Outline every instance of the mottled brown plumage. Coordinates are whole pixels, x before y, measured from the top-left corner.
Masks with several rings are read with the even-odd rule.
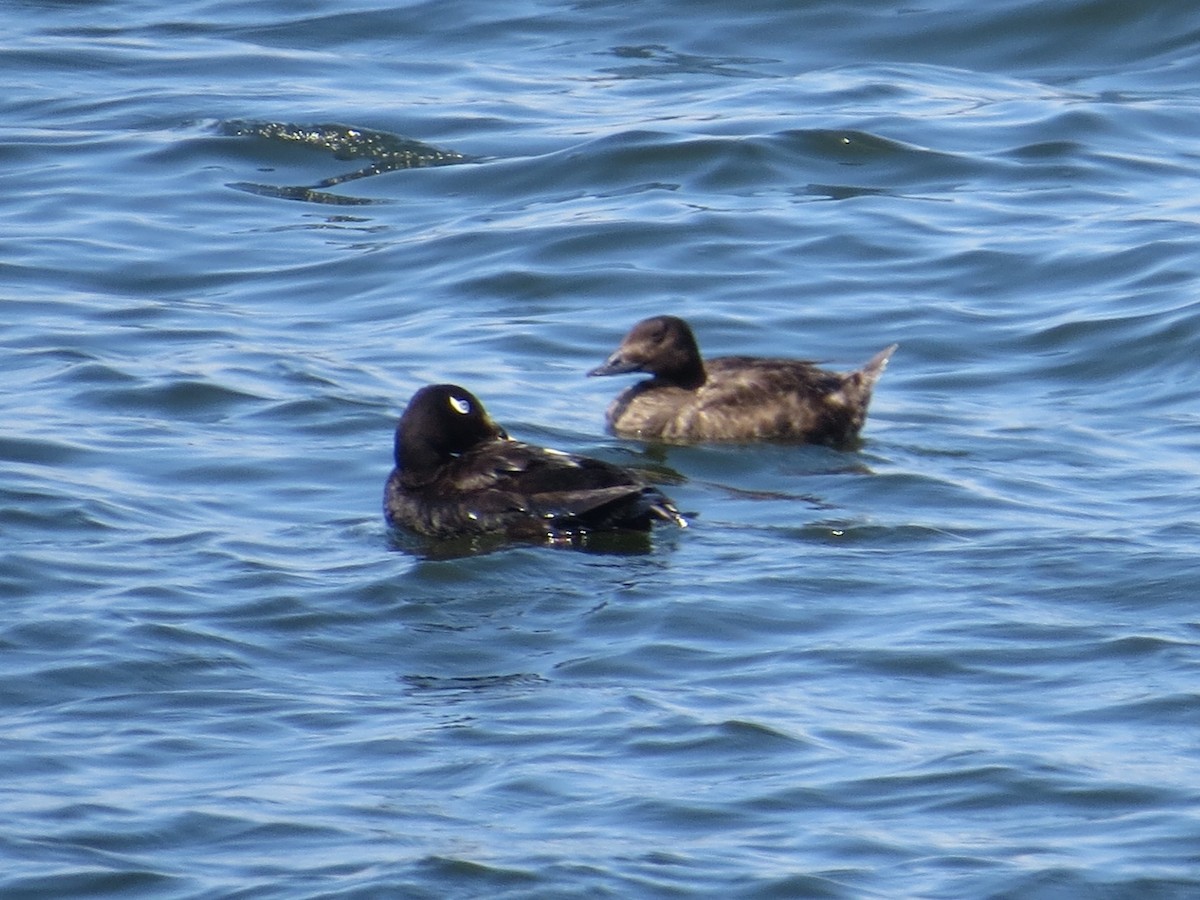
[[[826,371],[804,360],[731,356],[704,361],[688,323],[674,316],[656,316],[637,323],[605,363],[587,374],[600,376],[642,371],[653,376],[630,387],[615,398],[606,413],[609,430],[620,436],[671,443],[776,441],[823,444],[843,449],[853,447],[865,420],[874,385],[898,345],[885,348],[860,369],[845,374]]]
[[[631,471],[603,461],[531,445],[510,439],[471,393],[456,385],[431,385],[416,392],[400,419],[395,436],[395,466],[385,486],[384,511],[388,524],[438,538],[493,533],[521,539],[553,539],[599,530],[647,530],[655,519],[684,526],[688,524],[670,500]]]

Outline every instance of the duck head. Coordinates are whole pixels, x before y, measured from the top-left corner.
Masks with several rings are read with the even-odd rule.
[[[506,432],[492,420],[479,400],[464,388],[450,384],[424,386],[414,394],[400,418],[395,437],[395,463],[397,468],[413,473],[430,470],[484,442],[507,438]]]
[[[705,381],[705,373],[698,345],[688,324],[678,317],[665,315],[644,319],[634,326],[604,363],[588,372],[588,376],[603,376],[635,372],[644,372],[686,387],[697,387]]]

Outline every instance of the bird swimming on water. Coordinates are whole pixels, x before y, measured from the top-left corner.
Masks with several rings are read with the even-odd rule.
[[[593,376],[641,372],[652,375],[620,393],[608,407],[606,418],[609,429],[619,436],[671,443],[772,441],[823,444],[844,450],[854,446],[865,420],[874,385],[898,345],[886,347],[859,369],[845,374],[821,370],[813,362],[790,359],[732,356],[703,360],[691,327],[680,317],[661,315],[638,322],[604,363],[587,374]]]
[[[596,459],[561,452],[513,440],[490,417],[478,399],[463,387],[440,383],[418,389],[401,416],[395,435],[395,467],[385,484],[384,515],[390,525],[437,538],[497,533],[516,539],[553,540],[598,530],[648,530],[655,519],[686,527],[687,522],[669,498],[630,470]]]

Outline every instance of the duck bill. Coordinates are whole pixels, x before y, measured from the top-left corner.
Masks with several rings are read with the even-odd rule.
[[[587,372],[587,376],[602,376],[615,375],[641,371],[640,364],[627,360],[619,352],[613,354],[601,365]]]

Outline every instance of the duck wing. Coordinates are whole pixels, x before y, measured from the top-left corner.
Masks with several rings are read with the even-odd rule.
[[[685,526],[687,522],[667,497],[626,469],[603,461],[510,440],[499,440],[484,445],[463,456],[456,467],[465,476],[459,481],[464,488],[469,485],[469,506],[477,518],[513,532],[533,527],[546,531],[598,528],[648,528],[653,518]]]

